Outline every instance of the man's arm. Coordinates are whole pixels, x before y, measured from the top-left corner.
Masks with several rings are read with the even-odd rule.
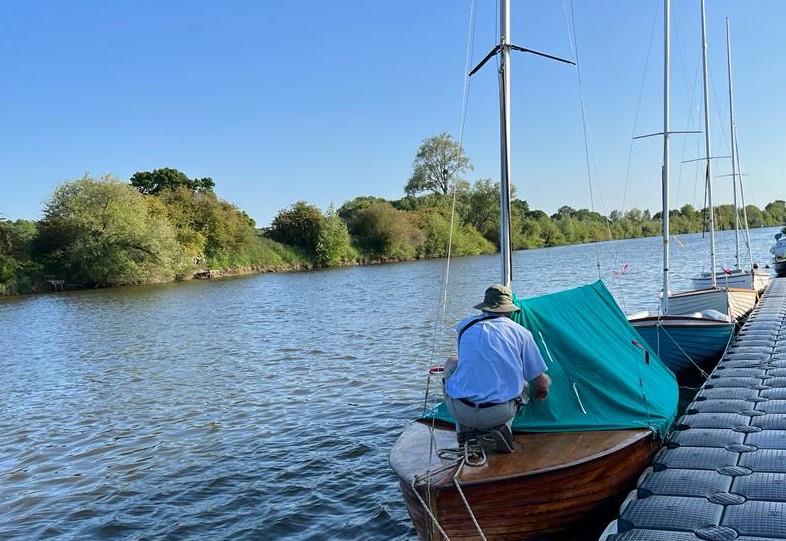
[[[551,383],[550,377],[546,373],[542,373],[533,380],[535,390],[534,395],[535,399],[540,400],[545,400],[548,395]]]

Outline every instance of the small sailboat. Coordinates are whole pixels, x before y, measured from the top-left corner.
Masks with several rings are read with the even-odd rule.
[[[706,166],[705,176],[708,206],[708,218],[710,233],[710,271],[708,275],[708,287],[681,292],[668,293],[668,314],[687,314],[712,310],[726,314],[735,321],[742,321],[754,307],[758,299],[758,292],[752,288],[740,288],[725,286],[718,279],[716,260],[715,220],[712,193],[713,184],[710,121],[706,26],[704,4],[702,0],[701,7],[702,42],[703,92],[704,109]]]
[[[663,281],[660,312],[642,312],[629,316],[628,320],[664,363],[678,375],[696,367],[700,369],[718,360],[727,346],[734,329],[734,324],[728,314],[728,306],[718,312],[717,307],[730,299],[727,289],[710,289],[680,294],[669,294],[670,241],[669,206],[670,137],[672,133],[670,126],[670,44],[669,21],[665,20],[664,29],[664,110],[662,135],[663,141],[662,185]],[[708,301],[705,307],[694,302],[689,308],[679,305],[692,294],[698,299]],[[663,16],[668,19],[669,10],[667,5]]]
[[[738,181],[743,207],[745,206],[741,174],[739,167],[739,154],[737,146],[733,93],[729,21],[727,17],[726,25],[727,65],[729,98],[731,155],[732,172],[730,176],[732,181],[735,241],[735,264],[733,269],[725,269],[715,273],[715,282],[727,288],[735,288],[752,289],[761,294],[770,282],[770,274],[765,270],[759,270],[753,262],[747,219],[747,211],[743,208],[746,218],[743,225],[746,243],[748,260],[750,264],[750,269],[743,269],[741,265],[740,248],[740,211],[738,205]],[[712,276],[708,271],[691,279],[694,289],[707,289],[713,286]]]
[[[513,420],[514,450],[511,454],[491,454],[476,462],[468,460],[468,445],[458,449],[453,422],[443,404],[407,426],[391,450],[390,463],[397,477],[410,517],[421,540],[473,540],[522,541],[539,539],[577,526],[588,516],[595,518],[612,513],[657,449],[676,414],[678,389],[673,375],[641,340],[601,281],[587,286],[524,300],[514,299],[521,310],[514,319],[531,331],[548,366],[552,384],[548,399],[527,404]],[[499,54],[501,130],[501,220],[500,243],[503,285],[511,283],[509,148],[509,55],[511,50],[534,52],[510,44],[510,0],[500,1],[501,40],[479,65]]]

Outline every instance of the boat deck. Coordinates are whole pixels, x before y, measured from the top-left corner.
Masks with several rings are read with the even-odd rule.
[[[638,487],[622,505],[620,518],[611,524],[600,538],[605,541],[694,541],[698,540],[753,541],[786,540],[786,278],[775,278],[771,283],[758,305],[719,364],[677,424],[666,445],[654,458],[652,465],[639,479]]]

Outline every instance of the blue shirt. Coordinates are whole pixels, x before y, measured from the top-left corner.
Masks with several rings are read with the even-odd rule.
[[[547,368],[538,348],[530,332],[507,317],[502,316],[475,323],[462,334],[458,346],[458,363],[456,369],[446,382],[446,390],[448,395],[454,398],[465,398],[476,403],[492,402],[503,403],[515,398],[523,391],[525,383],[545,372]],[[456,328],[458,333],[470,322],[486,314],[467,318],[459,323]]]

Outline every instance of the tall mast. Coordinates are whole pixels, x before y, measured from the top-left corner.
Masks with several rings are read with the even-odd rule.
[[[500,49],[499,83],[500,101],[500,137],[501,159],[500,212],[500,249],[502,261],[502,283],[509,287],[511,283],[512,273],[511,237],[510,228],[510,197],[511,193],[510,184],[510,120],[509,116],[510,98],[510,0],[502,0],[500,14],[500,26],[501,30]]]
[[[731,59],[730,38],[729,19],[726,17],[726,34],[727,56],[728,80],[729,99],[731,146],[732,174],[734,218],[735,240],[735,266],[738,271],[740,268],[740,249],[739,226],[739,212],[737,200],[737,173],[736,146],[735,142],[736,132],[734,116],[733,93]]]
[[[703,86],[705,129],[706,173],[706,183],[708,199],[709,224],[710,228],[710,238],[711,266],[710,270],[712,282],[712,287],[717,287],[717,281],[715,272],[716,264],[716,256],[715,233],[714,211],[712,195],[712,176],[711,163],[712,159],[711,148],[711,141],[708,79],[707,43],[706,36],[705,1],[701,0],[701,12],[703,65]]]
[[[663,111],[663,154],[662,177],[662,226],[663,248],[663,289],[661,311],[664,315],[668,313],[669,271],[670,262],[669,239],[670,235],[669,224],[669,147],[670,113],[669,108],[670,86],[670,0],[664,0],[664,78]]]

